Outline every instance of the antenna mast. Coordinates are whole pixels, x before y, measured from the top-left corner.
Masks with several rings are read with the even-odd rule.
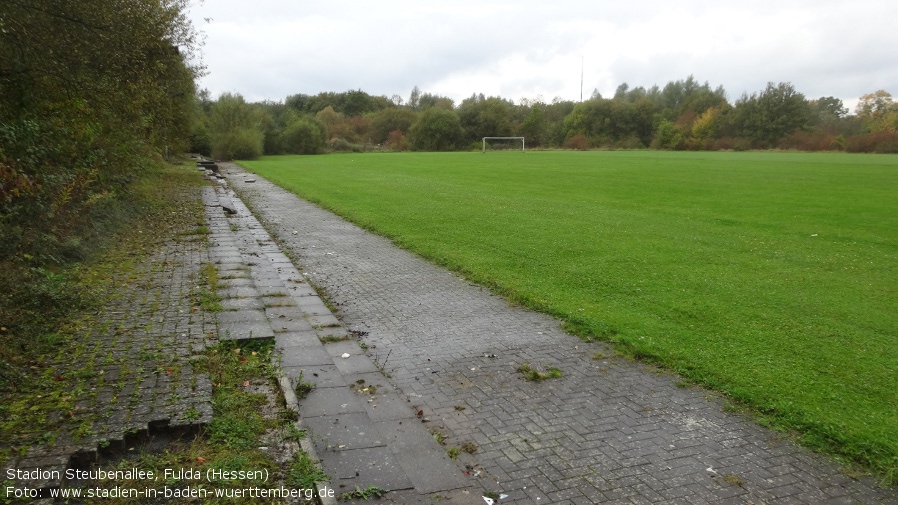
[[[584,101],[583,100],[583,85],[584,65],[584,56],[581,56],[581,76],[580,97],[580,102]]]

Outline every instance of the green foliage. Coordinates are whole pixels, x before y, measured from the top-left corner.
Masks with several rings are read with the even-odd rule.
[[[273,421],[264,419],[259,409],[267,403],[265,395],[244,392],[244,381],[252,377],[271,377],[270,363],[273,344],[269,342],[246,344],[242,347],[233,342],[226,342],[208,350],[206,359],[196,365],[203,371],[207,370],[213,374],[213,380],[217,385],[213,399],[213,406],[216,412],[212,422],[207,429],[207,434],[211,443],[234,449],[249,449],[257,446],[262,435],[265,431],[274,427]]]
[[[462,138],[463,132],[459,119],[455,112],[437,107],[431,107],[423,112],[416,123],[410,128],[410,144],[412,149],[418,151],[449,151],[457,149]]]
[[[532,107],[524,120],[520,130],[520,135],[525,137],[527,143],[534,147],[542,146],[547,126],[542,104],[539,104]]]
[[[323,151],[325,144],[325,135],[323,126],[314,119],[307,117],[301,117],[292,121],[286,128],[283,133],[283,144],[287,153],[296,154],[317,154]]]
[[[518,367],[518,372],[520,372],[526,380],[533,382],[539,382],[554,378],[559,378],[563,376],[562,371],[556,367],[547,367],[549,368],[535,367],[529,363],[525,363]]]
[[[372,114],[369,117],[371,121],[370,137],[372,142],[378,144],[385,143],[392,132],[397,131],[404,135],[406,134],[417,119],[417,113],[408,108],[400,107],[391,107]]]
[[[681,129],[671,121],[663,119],[659,122],[652,146],[658,149],[681,149],[685,142],[685,137]]]
[[[736,118],[739,134],[757,142],[762,142],[764,146],[775,146],[790,133],[808,126],[810,118],[810,109],[804,95],[795,91],[794,87],[788,83],[775,84],[770,82],[762,93],[749,95],[744,94],[736,104]]]
[[[212,153],[214,157],[221,159],[255,159],[263,155],[263,147],[264,135],[260,127],[264,116],[263,112],[246,103],[243,97],[238,94],[225,93],[213,104],[209,118],[212,141]]]
[[[363,489],[360,486],[356,486],[354,491],[344,493],[340,495],[340,500],[363,499],[365,500],[373,498],[380,498],[387,494],[387,491],[374,485],[370,485]]]
[[[322,472],[316,463],[304,452],[298,452],[290,462],[287,470],[286,485],[300,489],[316,489],[319,482],[323,482],[327,480],[328,476]]]
[[[511,125],[511,117],[514,104],[498,97],[485,97],[481,93],[464,100],[457,109],[459,120],[467,138],[480,139],[486,136],[511,136],[512,132]]]

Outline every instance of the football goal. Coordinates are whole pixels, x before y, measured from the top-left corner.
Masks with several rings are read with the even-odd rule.
[[[483,143],[483,147],[482,152],[485,153],[488,145],[488,140],[492,141],[493,140],[509,141],[510,140],[515,141],[519,140],[521,143],[521,149],[522,153],[525,149],[525,137],[483,137],[482,141]],[[494,146],[492,142],[490,144],[491,148],[503,149],[509,144],[502,142],[504,143],[498,143]],[[516,149],[516,142],[513,142],[514,149]]]

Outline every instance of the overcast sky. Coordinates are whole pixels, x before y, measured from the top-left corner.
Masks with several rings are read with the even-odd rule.
[[[281,100],[292,94],[360,89],[371,94],[408,98],[412,88],[453,98],[457,103],[476,92],[518,101],[523,98],[580,100],[582,66],[584,99],[595,89],[608,98],[621,83],[648,88],[692,75],[699,81],[724,87],[731,103],[744,92],[761,92],[768,82],[790,82],[807,97],[836,96],[853,108],[859,96],[882,88],[898,96],[898,1],[754,0],[735,2],[720,0],[569,1],[565,0],[519,1],[271,0],[207,0],[191,7],[190,16],[206,37],[202,53],[209,74],[199,83],[216,97],[223,92],[240,92],[248,101]]]

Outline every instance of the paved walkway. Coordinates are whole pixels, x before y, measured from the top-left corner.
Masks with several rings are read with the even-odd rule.
[[[224,164],[229,180],[288,254],[302,265],[302,276],[327,291],[345,327],[367,347],[367,362],[361,359],[359,345],[351,340],[326,345],[324,355],[303,335],[310,331],[285,325],[277,343],[283,348],[309,349],[285,355],[285,367],[318,386],[301,405],[326,468],[337,483],[356,485],[381,482],[390,492],[381,502],[426,503],[443,496],[451,503],[470,501],[473,487],[505,496],[497,503],[583,504],[588,503],[898,503],[897,491],[879,489],[871,479],[853,480],[833,461],[803,449],[743,417],[722,411],[723,402],[702,389],[677,387],[675,377],[614,356],[601,344],[586,344],[560,331],[557,320],[510,305],[484,290],[306,202],[256,176],[249,177],[236,166]],[[529,383],[517,370],[526,363],[539,367],[558,366],[564,377]],[[457,461],[449,466],[433,452],[459,448]],[[370,385],[375,384],[378,399],[366,398]],[[312,327],[316,332],[330,327],[333,322]],[[259,246],[275,250],[275,245],[262,241]],[[272,263],[287,268],[293,266],[279,260]],[[436,436],[422,436],[422,426]],[[431,477],[442,481],[429,487]],[[433,446],[438,437],[445,445]]]
[[[47,421],[39,426],[22,426],[22,430],[49,429],[39,443],[0,467],[4,480],[10,470],[31,473],[40,468],[36,479],[8,479],[14,486],[40,490],[41,496],[49,496],[49,490],[65,485],[62,477],[67,468],[85,468],[103,454],[115,453],[151,440],[162,432],[167,436],[195,431],[212,420],[211,383],[209,376],[194,371],[190,358],[204,352],[206,345],[214,344],[215,315],[198,309],[196,301],[199,294],[197,276],[202,264],[208,261],[205,235],[182,229],[165,238],[156,252],[141,262],[133,272],[119,273],[114,298],[87,324],[80,324],[72,343],[63,347],[67,352],[49,361],[46,373],[57,380],[61,390],[49,392],[55,400],[35,403]],[[193,188],[180,198],[194,201],[200,196]],[[0,446],[16,445],[17,440],[2,440]],[[24,438],[35,434],[22,432]]]
[[[327,484],[337,496],[373,486],[399,494],[408,491],[414,496],[438,496],[453,503],[483,503],[477,482],[465,478],[407,401],[384,376],[376,361],[367,356],[357,339],[343,326],[317,294],[302,272],[298,271],[239,198],[224,185],[204,191],[203,198],[210,211],[210,259],[217,269],[223,286],[219,291],[225,311],[218,312],[219,340],[274,338],[281,372],[290,382],[287,397],[301,383],[314,384],[314,388],[299,403],[300,427],[311,432],[311,444],[304,446],[321,464],[332,480]]]

